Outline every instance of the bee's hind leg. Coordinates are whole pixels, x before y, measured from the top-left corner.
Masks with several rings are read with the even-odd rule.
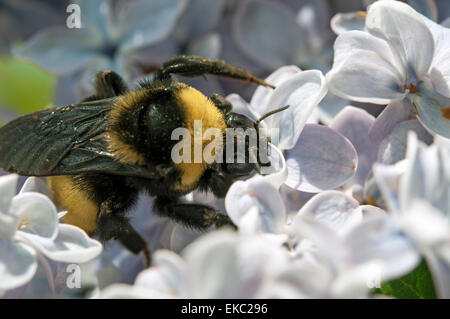
[[[93,236],[103,242],[113,239],[117,239],[122,245],[133,253],[138,254],[142,251],[145,255],[147,266],[150,261],[150,255],[145,241],[130,224],[129,220],[125,214],[131,208],[132,208],[138,197],[138,190],[132,186],[128,185],[126,177],[92,173],[87,173],[75,176],[75,184],[86,193],[90,195],[91,201],[95,203],[97,207],[96,226]]]
[[[149,267],[151,262],[150,251],[145,240],[139,234],[131,225],[126,217],[113,213],[106,203],[101,206],[97,221],[97,229],[94,235],[96,237],[103,242],[105,242],[111,239],[116,239],[127,249],[136,255],[143,251],[145,259],[146,266]]]
[[[95,94],[91,96],[84,100],[84,102],[104,99],[121,95],[128,91],[128,88],[125,82],[120,75],[113,71],[109,70],[105,71],[101,71],[96,73],[94,78],[94,82]]]

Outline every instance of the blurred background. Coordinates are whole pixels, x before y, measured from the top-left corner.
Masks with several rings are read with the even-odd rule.
[[[142,77],[147,77],[166,60],[178,54],[192,54],[222,59],[247,69],[263,78],[282,65],[294,64],[304,69],[319,69],[326,73],[332,65],[332,47],[335,37],[330,27],[330,20],[336,13],[364,10],[371,0],[133,0],[84,0],[76,1],[54,0],[0,0],[0,125],[19,115],[54,105],[74,103],[92,94],[92,76],[96,71],[110,69],[119,72],[132,88]],[[237,93],[248,101],[256,86],[208,76],[203,78],[182,80],[208,94],[215,93],[226,94]],[[444,0],[429,1],[432,11],[423,13],[438,21],[448,16],[448,1]],[[329,100],[327,110],[331,118],[349,101]],[[81,28],[73,28],[74,10],[72,4],[76,4],[80,9]],[[416,8],[423,1],[407,1]],[[380,112],[379,106],[372,113]]]
[[[255,1],[239,0],[157,0],[140,1],[102,0],[75,1],[54,0],[0,0],[0,125],[19,115],[54,105],[74,103],[91,94],[92,74],[100,69],[114,69],[124,76],[131,87],[142,77],[148,76],[166,60],[178,54],[196,54],[211,58],[219,58],[250,70],[259,76],[264,77],[281,65],[294,64],[306,69],[310,68],[329,69],[331,61],[331,47],[334,37],[329,26],[330,18],[335,12],[365,10],[364,1],[288,0]],[[256,86],[209,76],[205,78],[186,81],[209,94],[216,92],[221,94],[238,93],[248,100]],[[66,21],[73,12],[67,10],[70,4],[79,4],[82,28],[69,28]]]

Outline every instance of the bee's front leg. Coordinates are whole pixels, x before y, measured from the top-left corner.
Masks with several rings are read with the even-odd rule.
[[[217,213],[215,209],[206,205],[190,203],[179,203],[177,198],[169,197],[160,197],[155,198],[154,208],[159,215],[167,217],[176,222],[178,222],[189,228],[200,230],[205,230],[214,225],[218,228],[225,226],[230,226],[236,229],[236,227],[227,215]]]

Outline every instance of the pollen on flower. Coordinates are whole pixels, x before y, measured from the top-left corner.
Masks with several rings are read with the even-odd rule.
[[[442,117],[443,117],[448,120],[450,120],[450,106],[448,106],[446,107],[442,109],[441,108],[441,113]]]
[[[364,19],[367,17],[367,12],[365,11],[359,11],[355,13],[356,15],[356,17]]]
[[[417,89],[415,85],[411,83],[407,85],[405,83],[404,87],[405,91],[407,88],[410,92],[411,93],[416,93],[416,89]]]
[[[22,219],[19,224],[18,227],[19,230],[24,228],[28,226],[29,226],[30,223],[28,219]]]
[[[378,206],[376,204],[376,201],[374,197],[370,197],[366,200],[366,204],[374,206]]]

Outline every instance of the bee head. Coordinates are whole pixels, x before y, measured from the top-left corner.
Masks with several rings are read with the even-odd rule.
[[[225,137],[226,152],[224,152],[224,160],[222,164],[222,170],[227,174],[238,177],[251,175],[256,172],[261,173],[261,166],[270,166],[270,162],[268,161],[270,137],[266,136],[259,127],[260,122],[272,115],[288,108],[290,105],[274,110],[265,114],[256,121],[254,121],[242,114],[232,112],[226,113],[227,133]]]

